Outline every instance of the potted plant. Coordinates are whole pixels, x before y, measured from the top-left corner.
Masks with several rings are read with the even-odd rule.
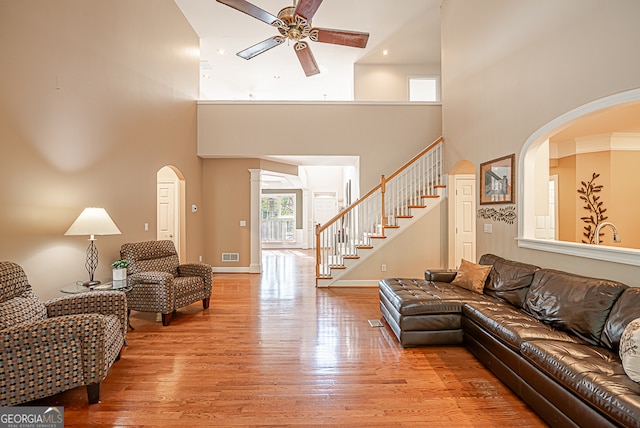
[[[126,280],[127,274],[127,269],[131,263],[125,259],[121,259],[112,263],[113,273],[113,281],[121,281]]]

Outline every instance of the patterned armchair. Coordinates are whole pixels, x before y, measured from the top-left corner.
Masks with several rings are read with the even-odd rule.
[[[213,272],[211,266],[204,264],[180,264],[174,243],[169,240],[130,243],[122,244],[120,254],[122,259],[127,259],[130,263],[128,269],[127,282],[132,288],[127,294],[128,308],[139,311],[161,313],[163,326],[169,326],[173,312],[180,308],[202,300],[204,310],[209,307],[212,290],[212,282]]]
[[[20,266],[12,262],[0,262],[0,406],[12,406],[59,393],[86,384],[89,404],[97,403],[100,398],[100,386],[110,367],[120,356],[127,331],[127,314],[125,293],[115,291],[95,291],[56,298],[42,303],[32,290],[25,273]]]

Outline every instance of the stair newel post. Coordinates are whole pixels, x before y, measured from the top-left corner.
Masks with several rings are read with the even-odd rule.
[[[315,228],[316,240],[315,238],[316,244],[316,288],[318,284],[318,279],[320,276],[321,252],[320,254],[320,224],[316,222]]]
[[[381,236],[385,236],[385,228],[387,220],[385,213],[385,201],[386,183],[386,179],[384,175],[381,175],[381,209],[382,213],[381,220],[382,218],[381,225]]]

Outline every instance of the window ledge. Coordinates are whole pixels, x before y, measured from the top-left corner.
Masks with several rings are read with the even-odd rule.
[[[636,249],[606,246],[607,245],[590,245],[586,244],[551,240],[547,240],[527,238],[518,238],[518,247],[558,253],[587,258],[636,266],[640,266],[640,250]]]

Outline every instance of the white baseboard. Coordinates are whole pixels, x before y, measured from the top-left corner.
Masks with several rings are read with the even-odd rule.
[[[212,269],[214,273],[251,273],[249,267],[221,267],[213,266]]]
[[[340,287],[344,288],[351,287],[367,287],[369,288],[378,287],[378,280],[338,280],[330,285],[323,285],[319,284],[317,288],[330,288],[328,287],[335,288]]]

